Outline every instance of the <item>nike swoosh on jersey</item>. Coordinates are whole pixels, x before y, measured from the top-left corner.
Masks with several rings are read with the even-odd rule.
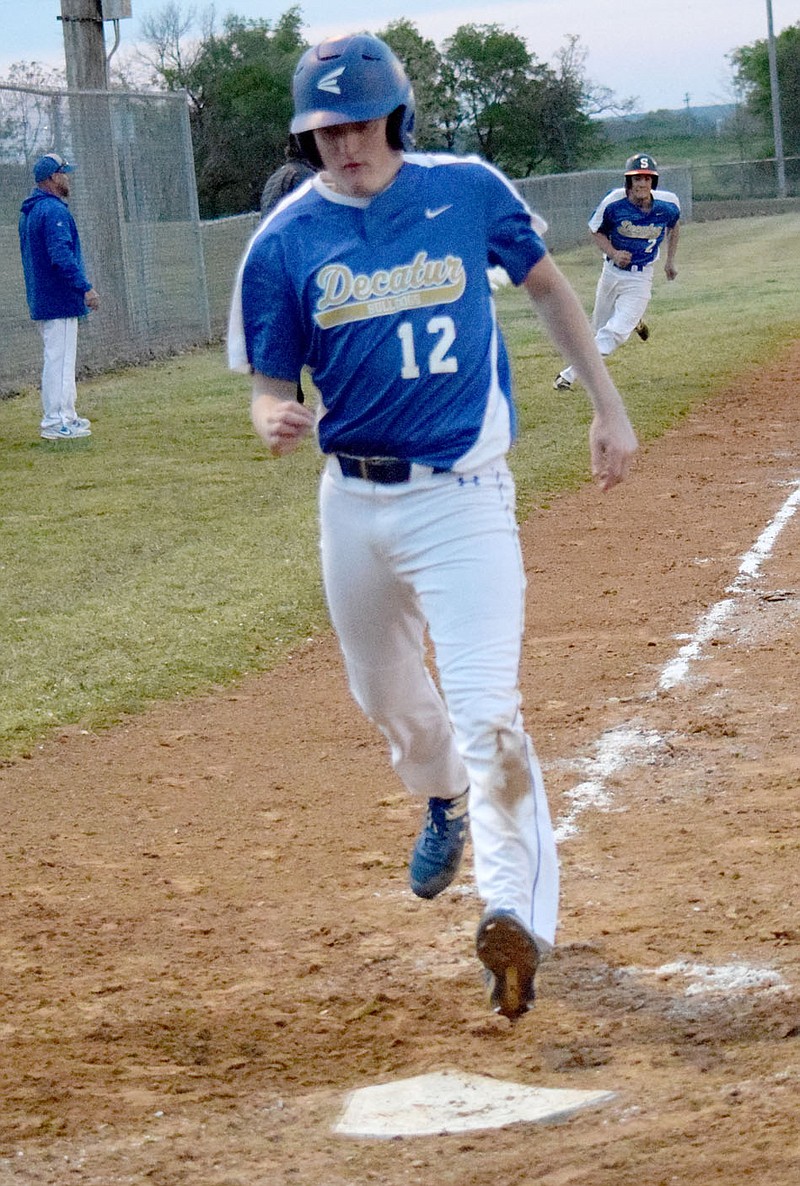
[[[434,219],[436,218],[448,210],[452,208],[452,203],[435,209],[425,209],[425,217],[428,219]]]

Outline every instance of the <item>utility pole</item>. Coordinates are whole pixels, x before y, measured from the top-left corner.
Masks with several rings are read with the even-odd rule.
[[[787,195],[780,104],[779,81],[778,82],[776,49],[773,25],[772,0],[766,0],[768,27],[768,52],[774,143],[774,147],[777,169],[777,183],[778,197],[784,199]]]
[[[112,126],[111,97],[108,85],[108,67],[105,49],[104,20],[109,18],[109,8],[119,4],[117,0],[61,0],[61,18],[63,29],[70,122],[70,141],[78,167],[74,184],[77,197],[91,214],[83,224],[89,264],[101,299],[100,321],[106,334],[111,335],[125,328],[129,317],[122,230],[124,221]]]
[[[66,65],[67,85],[70,90],[108,90],[108,83],[102,5],[102,0],[61,0],[61,9]]]

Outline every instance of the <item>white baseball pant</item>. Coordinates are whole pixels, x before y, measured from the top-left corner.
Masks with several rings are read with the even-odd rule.
[[[607,357],[629,338],[644,315],[652,295],[653,267],[652,263],[641,270],[626,270],[615,267],[610,261],[606,260],[601,271],[596,290],[592,322],[597,346],[601,355]],[[575,368],[568,366],[559,373],[571,383],[576,379]]]
[[[68,424],[76,420],[76,368],[78,317],[37,321],[43,339],[44,351],[41,385],[42,414],[41,429]]]
[[[322,568],[331,619],[340,640],[352,695],[388,739],[393,767],[410,792],[422,797],[453,797],[470,786],[470,816],[477,889],[488,909],[512,909],[547,950],[555,940],[558,898],[558,870],[556,849],[540,767],[523,725],[518,681],[524,613],[525,579],[516,523],[514,481],[504,461],[467,475],[425,473],[404,484],[382,485],[341,475],[336,460],[329,460],[320,488]],[[425,665],[426,626],[435,652],[441,695]]]

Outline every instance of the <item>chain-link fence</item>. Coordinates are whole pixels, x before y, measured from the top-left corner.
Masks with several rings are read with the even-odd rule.
[[[692,168],[693,189],[696,201],[713,201],[765,199],[775,199],[778,194],[778,163],[773,157],[769,159],[695,164]],[[787,197],[800,197],[800,156],[785,157],[784,168]]]
[[[255,212],[203,222],[202,229],[208,287],[208,299],[213,336],[220,336],[226,328],[234,280],[245,249],[260,221],[260,212]]]
[[[624,184],[624,176],[621,170],[599,170],[526,178],[515,183],[530,207],[542,215],[548,222],[547,242],[551,250],[562,250],[588,240],[587,224],[592,211],[609,191]],[[683,219],[689,221],[692,214],[692,172],[689,166],[670,166],[659,170],[659,187],[676,193],[680,201]]]
[[[32,165],[40,155],[54,150],[78,165],[71,178],[70,207],[78,224],[88,275],[100,296],[101,308],[84,319],[79,336],[80,371],[96,371],[152,358],[210,339],[211,331],[201,227],[198,213],[188,111],[184,95],[14,89],[0,86],[0,376],[0,392],[35,382],[41,366],[41,340],[26,306],[17,230],[21,202],[33,186]]]

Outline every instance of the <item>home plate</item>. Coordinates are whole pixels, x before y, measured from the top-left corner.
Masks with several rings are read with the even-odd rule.
[[[344,1113],[332,1131],[342,1135],[378,1138],[435,1135],[501,1127],[522,1122],[540,1122],[560,1120],[585,1107],[605,1103],[614,1098],[614,1092],[538,1088],[478,1075],[453,1072],[436,1072],[390,1083],[371,1086],[354,1091],[348,1098]]]

